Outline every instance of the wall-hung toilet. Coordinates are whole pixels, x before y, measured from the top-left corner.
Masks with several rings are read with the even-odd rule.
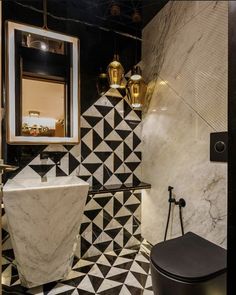
[[[187,232],[184,236],[156,244],[152,249],[150,258],[151,262],[151,270],[154,295],[226,295],[226,250],[210,242],[191,232]]]

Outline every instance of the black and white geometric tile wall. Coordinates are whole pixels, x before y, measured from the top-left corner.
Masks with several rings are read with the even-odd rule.
[[[131,183],[138,182],[141,176],[141,138],[141,111],[134,111],[118,90],[109,90],[105,95],[101,97],[87,110],[81,116],[81,142],[77,145],[49,145],[43,150],[49,152],[49,160],[41,160],[39,155],[37,156],[15,176],[16,178],[35,177],[40,177],[43,173],[47,176],[56,176],[77,175],[88,182],[92,186],[98,186],[114,184]]]
[[[79,237],[79,241],[76,252],[76,256],[84,258],[102,254],[103,252],[114,251],[127,247],[126,248],[141,244],[141,191],[130,192],[132,191],[127,191],[125,192],[109,193],[102,195],[98,194],[93,196],[88,196],[87,202],[84,213]]]
[[[72,146],[54,145],[47,146],[45,150],[49,155],[49,159],[45,160],[41,160],[39,155],[35,157],[32,161],[17,174],[15,178],[39,177],[44,173],[47,177],[56,176],[77,175],[86,181],[92,186],[98,186],[114,184],[133,183],[139,181],[141,172],[141,142],[140,138],[141,128],[141,111],[134,111],[129,105],[121,94],[116,90],[110,90],[107,94],[97,100],[81,117],[81,140],[80,144]],[[88,195],[83,217],[76,254],[77,257],[89,257],[100,254],[104,252],[111,251],[140,244],[141,238],[141,191],[127,191],[122,192]],[[3,251],[8,251],[12,248],[7,228],[6,216],[3,216],[3,232],[4,238]]]

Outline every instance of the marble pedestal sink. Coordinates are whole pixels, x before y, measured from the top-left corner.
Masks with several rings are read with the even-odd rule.
[[[65,278],[70,270],[77,243],[77,238],[81,223],[89,185],[84,181],[75,176],[71,177],[66,177],[48,178],[48,182],[43,182],[39,179],[26,179],[8,180],[3,189],[3,198],[10,234],[15,255],[19,274],[22,286],[29,288]]]

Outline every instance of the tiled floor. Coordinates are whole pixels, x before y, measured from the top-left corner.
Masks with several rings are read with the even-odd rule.
[[[131,295],[153,295],[151,283],[150,268],[149,262],[150,246],[145,240],[140,247],[129,249],[125,248],[119,251],[111,252],[85,259],[75,259],[74,261],[72,270],[67,278],[63,281],[51,283],[46,285],[30,289],[27,289],[20,286],[19,279],[12,250],[9,250],[9,254],[5,252],[5,257],[3,257],[3,273],[2,278],[3,290],[3,294],[23,294],[52,295],[56,294],[65,295],[87,295],[91,294],[108,295]]]

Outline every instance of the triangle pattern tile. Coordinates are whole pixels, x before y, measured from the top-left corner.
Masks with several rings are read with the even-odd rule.
[[[117,173],[115,174],[117,178],[122,182],[120,183],[125,183],[127,180],[131,175],[131,173]]]
[[[121,289],[122,285],[122,283],[113,280],[105,279],[104,280],[99,289],[98,288],[98,293],[102,295],[112,295],[110,294],[118,295]]]
[[[94,107],[98,110],[100,114],[104,117],[114,108],[110,106],[100,105],[95,105]]]
[[[105,140],[106,144],[114,151],[118,148],[117,147],[123,142],[120,140]]]
[[[91,153],[86,159],[82,161],[82,164],[86,163],[89,164],[98,163],[102,164],[102,160],[94,153]]]
[[[99,186],[101,187],[103,183],[103,165],[100,165],[98,169],[94,172],[93,177],[93,186]]]
[[[88,275],[86,275],[83,280],[82,280],[77,288],[82,291],[82,289],[84,293],[84,291],[91,292],[93,294],[95,294],[95,291],[91,282]]]
[[[133,152],[132,151],[126,159],[125,162],[129,162],[127,163],[132,162],[136,162],[140,163],[140,161],[136,154]]]
[[[95,132],[96,130],[97,135],[98,133],[101,138],[104,138],[104,119],[100,120],[102,121],[99,121],[93,129]]]
[[[106,138],[107,141],[116,141],[118,140],[122,141],[123,140],[121,136],[120,138],[120,135],[114,130],[111,132],[110,133]]]
[[[125,216],[115,217],[115,221],[116,219],[120,224],[120,225],[124,226],[128,221],[131,217],[132,216],[129,215]]]
[[[108,99],[107,99],[106,95],[104,95],[100,97],[94,104],[94,106],[103,106],[114,107],[113,104],[112,105]]]
[[[83,139],[89,132],[91,129],[92,128],[81,128],[80,130],[81,134],[81,138]]]
[[[122,117],[123,120],[124,108],[124,99],[121,99],[119,103],[115,106],[115,109]]]
[[[112,152],[110,151],[106,151],[108,152],[94,152],[97,157],[103,162],[105,162],[112,154]]]
[[[116,177],[117,176],[113,174],[112,177],[103,185],[109,185],[118,184],[122,184],[122,182]]]
[[[67,175],[69,175],[69,154],[71,154],[71,151],[70,153],[66,153],[64,157],[62,157],[62,160],[61,158],[59,168]],[[79,157],[77,160],[79,161]]]
[[[70,153],[69,154],[69,174],[70,174],[79,166],[80,162]]]
[[[133,133],[133,150],[134,150],[138,147],[141,142],[141,140],[134,131]]]
[[[114,127],[114,123],[115,109],[112,109],[104,118],[104,122],[106,121],[112,128],[113,131]]]
[[[88,133],[82,138],[82,142],[88,147],[91,149],[92,149],[93,137],[93,129],[90,129]]]
[[[127,171],[134,172],[136,169],[140,164],[140,162],[125,162],[125,164],[128,168],[129,170]]]
[[[91,117],[91,116],[94,117],[103,117],[103,115],[99,111],[95,105],[93,105],[87,109],[82,115],[84,117],[88,117],[86,116]]]
[[[60,167],[56,166],[56,177],[64,176],[68,176],[67,175]]]
[[[133,204],[129,205],[125,205],[125,209],[126,207],[130,213],[133,214],[134,214],[137,209],[140,208],[140,204]]]
[[[82,116],[81,116],[80,120],[80,124],[82,128],[91,128],[91,126],[87,120]]]
[[[130,119],[128,117],[133,110],[131,106],[125,101],[124,102],[124,118],[126,119]]]
[[[89,278],[91,276],[99,278],[102,278],[103,280],[104,277],[102,273],[98,267],[96,263],[95,262],[90,270],[88,276],[89,274]],[[92,283],[92,280],[91,281]]]
[[[104,209],[103,210],[103,229],[106,229],[107,225],[112,221],[113,217]]]
[[[114,155],[114,172],[116,172],[119,167],[123,164],[123,161],[119,158],[121,157],[118,157],[115,153]]]
[[[84,160],[92,153],[92,151],[82,140],[81,145],[81,159]]]
[[[101,198],[98,194],[98,196],[94,198],[94,202],[95,201],[100,205],[98,206],[105,207],[109,201],[111,201],[112,197],[113,196],[104,196],[106,197],[101,196]]]
[[[131,271],[130,271],[127,276],[126,280],[124,284],[126,285],[129,290],[130,290],[129,287],[132,286],[137,286],[132,288],[134,288],[141,289],[142,291],[143,287],[136,278]],[[133,294],[132,292],[131,294]]]
[[[124,130],[116,129],[117,134],[123,139],[121,140],[125,140],[131,133],[132,132],[128,130]]]
[[[106,96],[109,101],[113,106],[114,107],[120,102],[121,98],[121,97],[112,96],[106,95]]]
[[[131,148],[124,142],[124,160],[126,160],[132,152]]]
[[[132,120],[140,122],[141,121],[139,116],[132,108],[130,112],[128,106],[124,111],[125,115],[124,115],[126,120]]]
[[[125,120],[125,121],[132,130],[134,130],[139,124],[139,122],[134,120]]]
[[[101,167],[101,164],[99,163],[83,163],[83,166],[92,174],[94,174],[96,170],[100,167]]]
[[[100,145],[95,149],[95,151],[100,152],[107,152],[111,151],[112,153],[112,150],[110,146],[104,141],[102,141]]]
[[[104,129],[103,128],[104,136],[104,140],[108,135],[109,137],[109,134],[113,131],[113,127],[109,124],[109,121],[108,123],[106,119],[105,118],[103,127]]]
[[[106,277],[111,268],[109,264],[109,266],[103,264],[97,263],[97,266],[102,274],[104,278]]]
[[[112,175],[112,171],[105,165],[103,165],[103,183],[105,183],[109,180]]]
[[[94,130],[93,131],[93,150],[95,150],[98,145],[103,141],[99,134]]]
[[[95,247],[102,253],[104,253],[109,246],[112,242],[113,241],[104,241],[106,242],[102,242],[94,244],[94,248]]]
[[[117,128],[115,127],[120,126],[120,123],[123,122],[123,119],[119,112],[116,110],[114,110],[114,128]]]
[[[96,126],[97,123],[102,119],[101,117],[89,116],[83,116],[83,117],[88,123],[92,128]]]
[[[122,227],[117,228],[109,229],[105,230],[105,233],[110,236],[111,239],[114,240],[118,234],[119,234],[122,229]]]
[[[106,94],[107,98],[108,96],[112,96],[110,97],[114,96],[121,99],[122,97],[122,96],[117,89],[111,88],[106,92],[105,96]]]
[[[41,164],[43,165],[29,165],[29,167],[33,169],[38,175],[42,177],[48,173],[54,166],[55,165],[47,165]]]
[[[122,145],[119,145],[117,149],[114,151],[114,155],[115,155],[120,158],[120,161],[121,159],[123,162],[124,157],[124,144],[120,144]]]
[[[114,126],[116,131],[117,130],[122,130],[132,132],[132,130],[128,124],[127,124],[125,120],[124,121],[120,115],[119,113],[117,116],[117,121],[116,119]],[[118,116],[119,114],[119,118]]]

